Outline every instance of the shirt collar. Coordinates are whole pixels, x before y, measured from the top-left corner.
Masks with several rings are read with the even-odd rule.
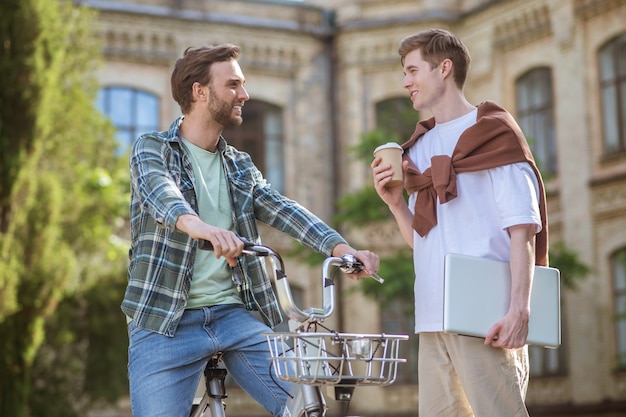
[[[167,137],[167,141],[172,142],[176,142],[180,144],[180,126],[183,121],[185,116],[183,115],[174,120],[170,126]],[[220,135],[218,142],[217,149],[221,154],[226,150],[227,143],[223,136]]]

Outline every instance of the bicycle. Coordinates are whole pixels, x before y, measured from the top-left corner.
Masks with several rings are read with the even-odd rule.
[[[408,335],[341,333],[326,328],[322,324],[335,310],[334,283],[331,273],[333,268],[349,273],[359,272],[364,266],[352,255],[326,258],[322,266],[322,307],[311,307],[302,311],[294,302],[283,261],[279,254],[267,246],[244,242],[244,254],[264,257],[271,262],[271,273],[280,305],[290,319],[290,332],[270,333],[266,334],[271,356],[271,364],[273,371],[278,378],[292,383],[283,417],[324,417],[328,409],[321,386],[334,386],[336,399],[347,413],[355,386],[370,385],[384,386],[392,384],[396,378],[398,363],[405,363],[407,359],[398,358],[400,341],[408,339]],[[219,366],[221,356],[219,352],[212,356],[204,371],[206,387],[203,397],[195,404],[189,417],[226,417],[225,401],[227,397],[225,383],[227,370]],[[212,250],[210,242],[200,241],[199,248]],[[384,279],[373,273],[373,278],[383,284]],[[320,327],[325,331],[318,331]]]

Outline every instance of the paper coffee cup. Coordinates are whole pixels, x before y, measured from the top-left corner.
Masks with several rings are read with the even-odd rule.
[[[374,151],[374,157],[380,157],[383,164],[391,164],[393,173],[392,179],[386,184],[386,187],[394,187],[403,183],[402,158],[403,148],[398,144],[393,142],[389,142],[379,146]]]

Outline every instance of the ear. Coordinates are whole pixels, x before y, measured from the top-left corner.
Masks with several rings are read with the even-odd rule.
[[[198,82],[194,82],[192,86],[192,94],[195,100],[205,101],[207,98],[207,94],[208,92],[205,86],[203,86]]]
[[[441,63],[440,65],[440,69],[442,77],[445,78],[452,75],[453,71],[453,64],[451,60],[449,59],[444,59]]]

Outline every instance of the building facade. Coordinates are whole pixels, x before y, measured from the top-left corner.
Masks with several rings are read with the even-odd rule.
[[[253,155],[272,184],[330,222],[338,198],[372,183],[369,167],[349,152],[363,134],[378,127],[380,111],[411,104],[401,85],[402,73],[397,48],[401,38],[422,29],[438,26],[458,34],[473,55],[465,94],[473,104],[492,99],[510,110],[525,131],[547,183],[551,247],[564,246],[590,268],[575,290],[562,288],[563,345],[557,350],[533,349],[528,404],[534,416],[626,416],[626,155],[626,0],[308,0],[296,2],[280,0],[83,0],[84,4],[99,10],[105,61],[98,75],[102,87],[99,104],[117,126],[120,143],[128,145],[142,130],[165,129],[181,111],[171,98],[169,79],[174,61],[187,47],[230,42],[242,47],[241,64],[251,99],[244,109],[244,126],[226,138]],[[409,365],[402,380],[387,388],[357,388],[350,412],[370,416],[417,415],[417,385],[411,382],[417,369]],[[354,290],[341,293],[342,306],[330,324],[342,331],[375,333],[386,331],[378,305]],[[383,255],[403,244],[394,225],[364,226],[342,231],[358,246],[370,248]],[[319,269],[288,259],[287,270],[298,286],[304,304],[312,305],[319,295]],[[234,388],[229,397],[229,415],[250,416],[259,409]],[[265,229],[264,241],[280,251],[292,248],[289,239]],[[356,285],[344,279],[344,291]]]

